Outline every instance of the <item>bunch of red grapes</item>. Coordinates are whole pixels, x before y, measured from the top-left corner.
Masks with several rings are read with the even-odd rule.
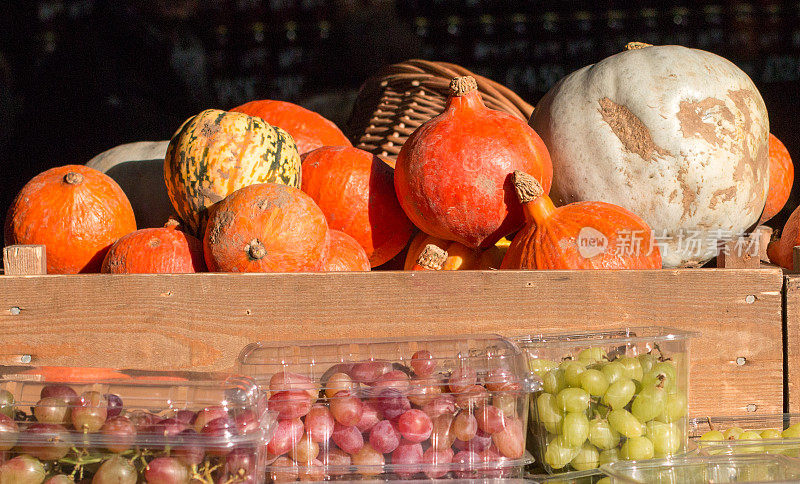
[[[145,481],[150,484],[210,484],[257,483],[263,481],[263,465],[258,465],[261,424],[254,410],[246,407],[210,406],[199,411],[167,409],[157,413],[139,409],[126,409],[120,396],[90,391],[79,394],[70,386],[58,384],[43,387],[38,402],[27,411],[14,403],[14,396],[6,390],[0,390],[0,483],[21,484],[64,484],[77,482],[88,484],[134,484]]]
[[[269,383],[269,410],[277,413],[278,424],[267,449],[268,474],[273,481],[318,480],[340,477],[395,475],[401,478],[439,478],[447,476],[460,478],[507,477],[521,468],[525,451],[525,395],[516,374],[504,367],[498,367],[480,374],[463,359],[455,369],[441,369],[429,351],[421,350],[413,354],[409,365],[376,360],[335,364],[316,382],[307,376],[287,371],[272,374]]]

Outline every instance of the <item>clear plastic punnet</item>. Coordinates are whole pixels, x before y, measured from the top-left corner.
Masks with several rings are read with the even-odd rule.
[[[800,461],[783,456],[760,454],[761,455],[701,456],[679,457],[638,461],[620,461],[602,465],[601,470],[608,475],[612,484],[709,484],[738,483],[759,484],[763,483],[784,484],[800,482]]]
[[[723,417],[707,417],[691,419],[689,423],[689,431],[692,442],[697,445],[700,453],[706,455],[754,454],[778,454],[800,459],[800,414],[783,413],[779,414],[752,415]]]
[[[532,461],[525,448],[530,382],[525,360],[518,346],[498,336],[466,336],[251,344],[240,355],[240,372],[254,378],[269,396],[268,408],[278,414],[277,428],[268,446],[267,476],[271,481],[375,478],[386,479],[448,479],[521,478],[524,466]]]
[[[598,469],[590,469],[592,470],[566,472],[555,475],[532,475],[528,477],[533,484],[605,484],[610,482],[608,477],[604,473]]]
[[[97,368],[21,368],[0,367],[0,472],[0,482],[63,484],[74,482],[133,484],[140,482],[191,482],[211,484],[259,483],[264,481],[265,446],[275,426],[275,415],[267,410],[253,379],[228,374],[177,372],[134,372]]]
[[[624,328],[597,332],[546,334],[523,337],[515,340],[525,352],[531,373],[541,384],[541,390],[532,394],[529,449],[547,473],[589,470],[612,461],[651,459],[684,453],[687,449],[688,435],[686,430],[688,407],[688,344],[692,333],[664,328]]]

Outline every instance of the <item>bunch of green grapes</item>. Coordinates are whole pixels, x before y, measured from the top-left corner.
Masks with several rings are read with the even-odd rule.
[[[800,458],[800,443],[794,442],[792,444],[782,445],[776,442],[790,440],[797,441],[800,437],[800,423],[796,423],[783,430],[773,428],[758,430],[747,430],[740,427],[730,427],[724,431],[716,430],[711,430],[705,433],[699,438],[698,446],[710,455],[737,453],[770,453],[781,454]],[[738,441],[737,445],[725,445],[729,441]],[[757,441],[765,441],[763,445]]]
[[[664,457],[682,450],[685,442],[685,418],[687,411],[687,398],[685,392],[678,388],[675,363],[656,351],[634,357],[628,356],[611,357],[600,346],[579,351],[577,358],[566,358],[560,363],[543,359],[530,360],[531,370],[542,379],[543,391],[534,395],[535,405],[531,406],[533,420],[538,423],[532,430],[538,433],[533,440],[535,445],[544,446],[538,454],[546,465],[555,470],[586,470],[595,468],[602,464],[619,460],[637,460]]]

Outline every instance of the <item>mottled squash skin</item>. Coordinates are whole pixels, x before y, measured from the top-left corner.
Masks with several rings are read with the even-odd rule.
[[[190,233],[201,238],[208,215],[208,208],[239,189],[254,184],[267,182],[299,187],[301,178],[301,161],[295,142],[286,131],[269,125],[261,119],[243,114],[211,109],[202,112],[186,121],[170,140],[164,163],[164,176],[169,196],[175,211]]]
[[[171,221],[165,227],[141,229],[120,238],[112,245],[103,262],[101,272],[118,274],[127,273],[190,273],[206,271],[202,245],[200,240],[179,230],[177,221]]]

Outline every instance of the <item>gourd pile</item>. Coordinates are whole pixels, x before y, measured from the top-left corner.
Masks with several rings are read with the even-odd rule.
[[[332,121],[286,101],[256,100],[228,111],[208,109],[185,121],[171,139],[164,160],[164,181],[175,218],[164,227],[136,229],[133,209],[123,190],[108,176],[86,166],[68,165],[46,171],[28,182],[14,201],[5,220],[5,244],[45,244],[49,273],[366,271],[376,267],[412,270],[516,269],[648,269],[701,266],[716,253],[694,253],[683,241],[687,232],[716,243],[777,215],[787,200],[793,183],[793,166],[784,146],[770,133],[766,106],[751,78],[726,59],[702,50],[632,43],[626,50],[564,77],[537,105],[528,123],[484,105],[474,77],[454,77],[444,111],[418,127],[403,144],[395,163],[354,147]],[[792,247],[800,242],[800,213],[794,213],[769,252],[772,262],[790,268]]]

